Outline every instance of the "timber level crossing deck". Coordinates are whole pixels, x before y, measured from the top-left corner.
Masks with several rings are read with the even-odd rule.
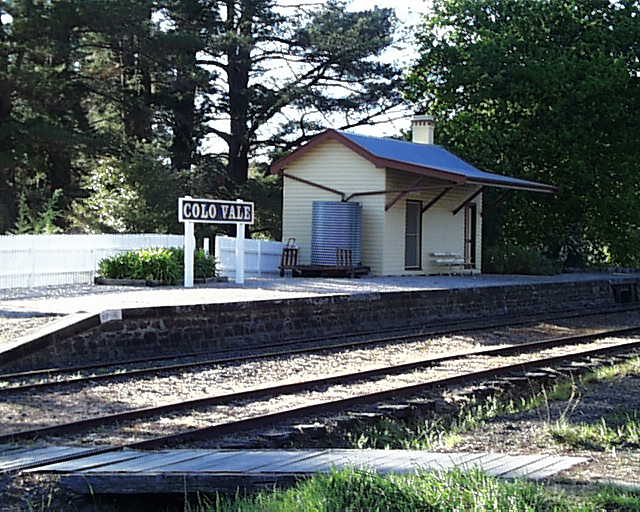
[[[58,476],[61,487],[83,494],[133,494],[231,491],[290,485],[296,481],[316,474],[349,467],[363,468],[381,474],[423,471],[469,470],[478,469],[489,475],[506,479],[519,478],[542,480],[586,461],[587,458],[543,455],[512,455],[482,452],[470,453],[437,453],[407,450],[357,450],[335,449],[299,450],[230,450],[184,449],[152,451],[120,449],[98,453],[93,448],[56,446],[36,447],[0,446],[0,473],[23,470],[27,473]]]

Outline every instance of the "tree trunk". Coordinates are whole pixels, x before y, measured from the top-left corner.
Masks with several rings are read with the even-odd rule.
[[[1,16],[2,12],[0,9],[0,122],[6,122],[9,118],[12,110],[11,93],[12,88],[10,79],[9,78],[9,72],[8,37],[5,31]]]
[[[235,39],[227,49],[228,68],[227,66],[230,122],[230,132],[228,174],[232,181],[237,185],[243,185],[248,180],[249,158],[249,130],[248,126],[249,106],[249,96],[248,85],[251,66],[252,24],[255,11],[252,0],[227,0],[227,31],[235,35]],[[237,3],[241,8],[235,9]]]
[[[176,95],[175,103],[173,109],[173,137],[171,151],[172,167],[177,170],[190,170],[193,160],[193,154],[195,147],[194,138],[195,106],[196,84],[192,77],[191,68],[183,68],[178,70],[178,75],[176,80],[174,92]],[[193,63],[195,67],[195,55],[193,55]]]
[[[149,40],[150,36],[147,27],[151,24],[152,12],[150,4],[144,10],[142,16],[137,21],[137,33],[128,34],[121,39],[119,49],[121,56],[121,83],[123,103],[122,110],[124,129],[127,138],[139,141],[150,141],[152,137],[152,111],[151,106],[152,102],[151,71],[149,67],[149,63],[145,58],[144,39]]]
[[[180,49],[177,60],[176,79],[174,83],[172,108],[173,116],[173,138],[171,148],[172,167],[177,170],[189,170],[193,162],[195,143],[194,139],[195,121],[195,102],[197,85],[196,81],[197,67],[195,50]],[[177,24],[180,31],[191,32],[196,30],[185,16],[182,23]]]
[[[48,179],[51,191],[62,190],[62,200],[65,208],[70,201],[69,194],[73,179],[72,157],[68,141],[59,139],[47,143],[44,147],[47,157],[47,167]],[[45,108],[48,116],[55,124],[59,122],[61,127],[69,134],[74,133],[74,122],[68,118],[69,112],[73,111],[81,99],[73,90],[69,88],[69,83],[60,75],[60,81],[58,85],[59,101],[48,103]],[[58,35],[50,55],[52,67],[64,69],[61,73],[65,73],[69,77],[74,65],[74,58],[72,50],[71,27],[66,27],[67,31]],[[73,79],[68,77],[69,82]]]
[[[60,150],[53,148],[48,149],[49,162],[48,166],[49,170],[49,181],[52,191],[60,189],[63,191],[63,196],[66,201],[71,185],[71,160],[69,150]]]
[[[3,182],[0,182],[0,234],[4,233],[14,228],[17,218],[17,198],[15,189],[7,178],[3,178]],[[3,173],[9,173],[10,169],[2,169]]]
[[[9,59],[8,52],[7,37],[2,20],[0,15],[0,125],[6,126],[10,119],[12,107],[11,98],[12,85],[8,75],[9,69],[8,63]],[[12,172],[8,165],[0,167],[0,233],[3,233],[12,228],[15,223],[17,212],[16,194],[12,184],[11,176]],[[7,132],[0,134],[0,153],[4,153],[6,148],[10,147],[11,134]],[[8,155],[3,160],[9,162]]]

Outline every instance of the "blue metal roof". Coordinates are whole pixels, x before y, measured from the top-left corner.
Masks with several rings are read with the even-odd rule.
[[[342,131],[336,131],[376,157],[412,165],[454,174],[475,182],[519,188],[530,188],[552,192],[556,191],[556,187],[540,183],[482,171],[476,168],[464,160],[440,146],[429,144],[421,144],[398,140],[360,135]]]

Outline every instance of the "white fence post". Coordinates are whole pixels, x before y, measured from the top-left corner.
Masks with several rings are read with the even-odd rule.
[[[29,270],[30,268],[27,283],[27,287],[34,287],[35,269],[35,258],[34,249],[31,245],[28,250],[28,254]]]
[[[262,270],[261,272],[262,266],[262,245],[259,240],[257,246],[257,272],[258,276],[262,276]]]

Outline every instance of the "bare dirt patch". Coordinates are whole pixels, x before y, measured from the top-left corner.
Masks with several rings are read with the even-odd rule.
[[[619,481],[640,484],[640,449],[633,447],[622,447],[606,450],[576,448],[556,439],[551,430],[556,423],[563,420],[570,424],[598,424],[603,418],[622,411],[640,411],[640,373],[634,374],[609,380],[577,385],[575,396],[567,400],[550,400],[535,409],[514,414],[501,416],[488,421],[484,426],[462,435],[462,440],[451,449],[457,451],[497,451],[513,454],[549,454],[587,457],[590,461],[562,473],[558,478],[568,483],[587,484],[602,481]]]

